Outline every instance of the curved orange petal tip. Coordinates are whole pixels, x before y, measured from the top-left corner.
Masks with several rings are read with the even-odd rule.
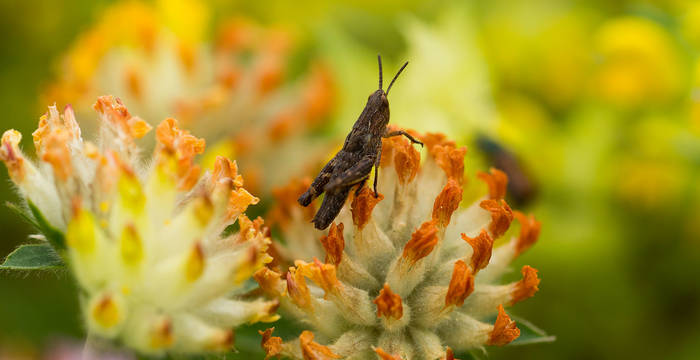
[[[309,331],[303,331],[299,337],[301,350],[304,360],[323,360],[338,359],[342,357],[332,352],[332,350],[328,347],[317,343],[313,341],[314,337],[313,333]]]
[[[516,283],[511,294],[511,305],[531,297],[539,290],[538,286],[541,280],[537,276],[537,270],[525,264],[521,270],[523,278]]]
[[[374,191],[367,187],[363,187],[359,194],[355,196],[351,204],[351,211],[354,225],[361,229],[368,223],[374,208],[385,197],[381,194],[375,198],[374,195]]]
[[[489,173],[484,172],[480,171],[477,172],[477,177],[482,180],[488,185],[489,191],[489,198],[498,200],[499,199],[503,199],[505,197],[508,183],[508,178],[507,174],[502,171],[492,167],[489,169]]]
[[[431,220],[423,223],[412,235],[410,240],[405,245],[402,255],[403,258],[415,264],[419,260],[430,254],[438,242],[438,237],[437,235],[438,231],[435,220]]]
[[[456,143],[452,140],[448,140],[447,135],[442,133],[427,133],[420,136],[420,140],[424,143],[425,147],[434,158],[436,157],[436,151],[435,147],[439,145],[440,146],[446,146],[454,148],[456,147]]]
[[[231,192],[228,205],[228,218],[232,218],[237,216],[245,212],[248,206],[257,204],[260,199],[252,195],[246,190],[243,188],[239,188]]]
[[[274,271],[266,267],[262,267],[254,273],[253,277],[265,293],[276,297],[281,296],[284,288],[284,283],[281,278],[281,274]]]
[[[539,236],[541,227],[541,223],[535,219],[534,215],[527,216],[518,211],[514,211],[514,216],[521,225],[519,237],[518,237],[515,249],[515,255],[517,256],[531,247],[537,240]]]
[[[280,354],[282,350],[282,339],[279,337],[275,337],[271,336],[274,330],[274,327],[266,329],[265,331],[258,330],[258,332],[262,337],[261,346],[266,353],[265,360],[275,357],[280,358]]]
[[[393,145],[393,156],[394,166],[400,183],[405,184],[414,179],[419,168],[420,162],[420,153],[412,145],[408,140],[397,136],[383,141],[390,141]]]
[[[473,238],[467,237],[465,233],[461,234],[462,239],[468,242],[471,246],[473,250],[471,261],[471,266],[474,273],[486,267],[489,263],[492,253],[494,241],[486,230],[482,229],[479,235]]]
[[[401,357],[397,355],[393,355],[386,352],[382,349],[378,347],[373,349],[377,355],[378,355],[381,360],[403,360]]]
[[[432,215],[433,220],[436,220],[439,227],[443,228],[449,225],[452,214],[457,210],[462,199],[463,191],[455,179],[449,179],[447,183],[435,200]]]
[[[60,180],[65,181],[71,176],[73,168],[72,169],[71,153],[68,142],[71,139],[69,133],[63,129],[58,128],[51,132],[42,140],[44,148],[41,159],[51,165],[54,171],[54,173]]]
[[[153,128],[150,125],[140,118],[132,116],[121,100],[110,95],[105,96],[100,96],[93,107],[98,113],[106,117],[107,121],[123,133],[128,135],[133,138],[141,138]]]
[[[243,185],[243,180],[242,176],[238,174],[238,170],[237,163],[225,157],[221,156],[217,156],[215,161],[214,168],[212,175],[212,181],[215,183],[227,181],[231,181],[235,187],[240,187]]]
[[[489,333],[489,337],[486,344],[493,346],[502,346],[511,342],[520,336],[520,331],[515,324],[505,312],[503,306],[499,304],[498,311],[498,315],[496,321],[495,321],[493,330]]]
[[[342,261],[342,255],[345,245],[343,233],[344,226],[341,222],[338,226],[334,221],[330,228],[327,236],[322,236],[320,240],[326,252],[326,263],[337,265]]]
[[[434,156],[437,163],[443,170],[448,178],[456,180],[459,184],[463,184],[464,180],[464,159],[467,151],[466,147],[457,148],[453,145],[435,145],[433,149]]]
[[[311,310],[312,308],[310,293],[303,275],[301,272],[294,268],[290,268],[286,276],[287,284],[287,292],[292,301],[301,308],[307,310]]]
[[[474,276],[467,266],[465,262],[461,260],[457,260],[454,266],[452,275],[445,298],[445,306],[448,307],[453,305],[462,306],[465,300],[474,290]]]
[[[24,158],[19,148],[19,144],[22,137],[21,133],[15,130],[8,130],[3,133],[0,148],[0,160],[6,164],[9,173],[14,182],[19,183],[23,180],[25,175]]]
[[[379,294],[373,302],[377,307],[377,317],[385,316],[388,318],[401,319],[403,315],[403,306],[401,297],[397,293],[392,292],[388,284],[385,284]]]
[[[156,130],[156,154],[165,158],[172,157],[176,160],[177,165],[176,169],[176,173],[178,181],[178,188],[182,190],[189,190],[196,182],[199,177],[200,167],[194,164],[194,157],[199,154],[203,153],[205,148],[205,141],[192,135],[188,131],[180,129],[175,119],[169,118],[160,123]]]
[[[491,214],[491,221],[489,225],[489,230],[493,236],[494,239],[498,238],[507,231],[514,217],[513,212],[506,202],[502,200],[483,200],[480,204],[481,208],[490,212]]]
[[[295,265],[297,266],[299,272],[310,279],[324,290],[326,294],[337,293],[340,287],[340,283],[336,275],[336,269],[334,265],[321,263],[317,258],[314,258],[314,263],[306,263],[302,261],[297,261]]]

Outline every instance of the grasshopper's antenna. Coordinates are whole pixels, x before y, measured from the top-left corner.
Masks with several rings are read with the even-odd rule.
[[[398,77],[404,69],[408,64],[408,60],[399,70],[394,77],[391,82],[388,88],[387,89],[386,93],[388,96],[389,91]]]
[[[383,82],[382,65],[381,56],[382,55],[378,54],[378,58],[379,74],[379,89],[382,90],[383,86]]]

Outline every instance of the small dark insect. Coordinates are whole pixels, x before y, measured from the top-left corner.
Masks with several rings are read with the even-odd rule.
[[[382,90],[382,67],[381,58],[378,54],[379,74],[379,89],[372,93],[369,97],[365,107],[346,138],[343,147],[324,167],[306,192],[299,197],[298,202],[303,206],[307,206],[317,197],[325,192],[325,196],[321,205],[312,221],[317,229],[326,229],[338,214],[345,202],[352,187],[359,184],[356,193],[363,187],[369,177],[373,166],[375,171],[374,184],[374,192],[377,197],[377,179],[378,169],[381,157],[382,138],[391,137],[401,135],[406,136],[412,143],[423,144],[402,130],[389,132],[387,128],[390,117],[389,104],[387,99],[388,93],[398,76],[408,64],[408,61],[402,66],[394,77],[386,91]]]

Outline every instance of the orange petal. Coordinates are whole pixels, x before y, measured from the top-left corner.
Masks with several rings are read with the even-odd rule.
[[[500,201],[496,200],[484,200],[480,203],[480,207],[490,212],[491,212],[491,222],[489,225],[489,230],[495,239],[498,238],[506,232],[510,225],[513,219],[513,213],[511,209],[505,201],[501,199]]]
[[[318,259],[314,258],[314,263],[305,263],[302,261],[297,261],[297,268],[302,274],[310,279],[324,290],[327,296],[329,294],[333,294],[337,293],[341,285],[336,276],[336,269],[334,265],[321,263]]]
[[[462,239],[466,241],[471,245],[473,252],[471,259],[471,265],[472,269],[475,273],[487,266],[491,258],[494,240],[491,237],[486,230],[482,229],[479,235],[473,238],[466,236],[466,234],[461,234]]]
[[[449,347],[448,346],[446,350],[445,357],[444,356],[443,360],[456,360],[458,359],[455,359],[453,350]]]
[[[451,279],[449,284],[447,293],[445,299],[445,306],[448,307],[453,305],[462,306],[465,300],[474,290],[474,276],[465,263],[461,260],[457,260],[455,263]]]
[[[383,200],[384,197],[381,193],[376,199],[374,196],[374,192],[367,187],[363,187],[359,194],[353,198],[351,209],[354,225],[361,229],[366,225],[371,217],[372,211],[379,201]]]
[[[378,348],[374,348],[375,353],[379,356],[381,360],[402,360],[401,356],[396,355],[392,355],[386,352],[382,349],[377,347]]]
[[[335,222],[333,222],[330,228],[327,236],[323,236],[320,240],[326,252],[326,257],[325,262],[330,264],[337,265],[341,262],[343,250],[345,245],[343,233],[344,226],[342,222],[337,227]]]
[[[490,168],[489,173],[478,171],[477,173],[477,177],[484,181],[488,185],[489,191],[489,198],[498,200],[504,198],[506,194],[508,179],[507,175],[502,171],[494,168]]]
[[[311,74],[304,88],[302,96],[302,107],[307,123],[311,124],[315,124],[330,112],[333,106],[335,96],[335,92],[332,75],[329,69],[325,66],[317,64],[313,66]]]
[[[15,183],[19,183],[23,180],[25,175],[24,158],[19,148],[19,144],[22,137],[20,133],[14,130],[8,130],[3,134],[0,146],[0,160],[4,162],[7,167],[10,176]]]
[[[514,288],[511,294],[512,299],[511,301],[511,305],[531,297],[539,290],[538,286],[541,280],[537,276],[537,270],[525,264],[521,270],[523,277],[521,280],[516,283]]]
[[[105,120],[120,131],[122,133],[128,135],[132,138],[138,138],[142,137],[151,130],[151,126],[141,119],[137,117],[132,116],[119,98],[109,95],[99,97],[93,108],[99,113],[104,116]]]
[[[434,155],[436,162],[444,171],[448,178],[456,180],[460,185],[463,184],[464,178],[464,159],[466,152],[466,147],[458,148],[451,145],[437,145],[433,147]]]
[[[447,135],[440,133],[427,133],[419,137],[424,144],[426,148],[433,157],[436,157],[436,151],[435,147],[439,145],[442,146],[456,147],[456,143],[453,141],[447,139]]]
[[[307,310],[311,310],[312,308],[310,293],[303,275],[302,273],[294,268],[290,268],[290,270],[287,274],[286,278],[287,282],[287,292],[294,303],[301,308]]]
[[[259,203],[259,198],[252,195],[246,190],[243,188],[239,188],[232,191],[229,200],[228,208],[228,212],[227,216],[231,218],[235,217],[245,212],[249,205],[253,205]]]
[[[412,146],[410,142],[402,137],[394,137],[389,139],[385,139],[382,141],[390,141],[393,145],[393,150],[394,158],[393,156],[394,166],[400,183],[405,184],[415,178],[420,164],[420,153]]]
[[[515,324],[505,312],[503,306],[499,304],[498,311],[498,315],[496,321],[495,321],[493,330],[490,332],[488,342],[487,340],[487,345],[503,346],[513,341],[520,335],[520,331]]]
[[[438,242],[437,229],[435,220],[431,220],[423,223],[412,235],[411,239],[405,245],[402,256],[405,259],[414,263],[430,254]]]
[[[175,159],[177,165],[176,170],[176,176],[179,183],[178,188],[182,190],[189,190],[196,182],[199,177],[200,167],[194,164],[194,157],[198,154],[203,153],[205,148],[205,141],[190,135],[189,131],[183,130],[179,128],[175,119],[169,118],[159,124],[156,130],[156,137],[157,141],[156,150],[157,157],[164,159],[170,157]]]
[[[274,332],[274,327],[265,330],[264,332],[259,330],[258,332],[262,337],[261,346],[266,354],[265,360],[266,360],[272,357],[276,357],[279,358],[282,350],[282,339],[279,337],[271,337],[273,330]]]
[[[438,226],[443,228],[449,225],[451,217],[454,211],[456,211],[461,201],[463,191],[455,179],[450,179],[441,192],[436,198],[434,204],[432,216],[433,220],[437,220]]]
[[[515,255],[517,256],[531,247],[537,240],[539,236],[541,227],[541,223],[535,219],[533,215],[527,216],[518,211],[514,211],[514,215],[515,217],[521,225],[519,237],[518,237],[515,249]]]
[[[302,355],[305,360],[324,360],[337,359],[342,357],[334,353],[326,346],[321,345],[313,341],[314,337],[313,333],[309,331],[303,331],[299,338],[300,342],[300,346],[302,351]]]
[[[388,318],[400,319],[403,315],[403,306],[401,297],[399,295],[392,292],[388,284],[385,284],[383,288],[373,302],[377,307],[377,317],[385,316]]]
[[[59,180],[66,181],[72,173],[72,169],[71,152],[68,143],[70,136],[68,132],[63,129],[57,129],[47,135],[45,139],[42,140],[44,148],[41,159],[51,165]]]
[[[284,289],[284,283],[282,279],[280,274],[266,267],[263,267],[254,273],[253,277],[258,283],[261,289],[267,294],[277,297],[282,295],[281,289]]]

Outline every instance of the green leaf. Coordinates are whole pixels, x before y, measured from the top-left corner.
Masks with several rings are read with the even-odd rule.
[[[62,267],[64,264],[61,258],[50,245],[46,244],[29,244],[20,246],[7,256],[3,264],[0,265],[0,269],[25,270],[45,270],[55,268]]]
[[[55,228],[47,221],[43,215],[39,210],[31,201],[27,200],[28,206],[36,222],[36,226],[41,233],[45,236],[49,243],[57,249],[61,250],[66,248],[65,239],[63,233]]]

